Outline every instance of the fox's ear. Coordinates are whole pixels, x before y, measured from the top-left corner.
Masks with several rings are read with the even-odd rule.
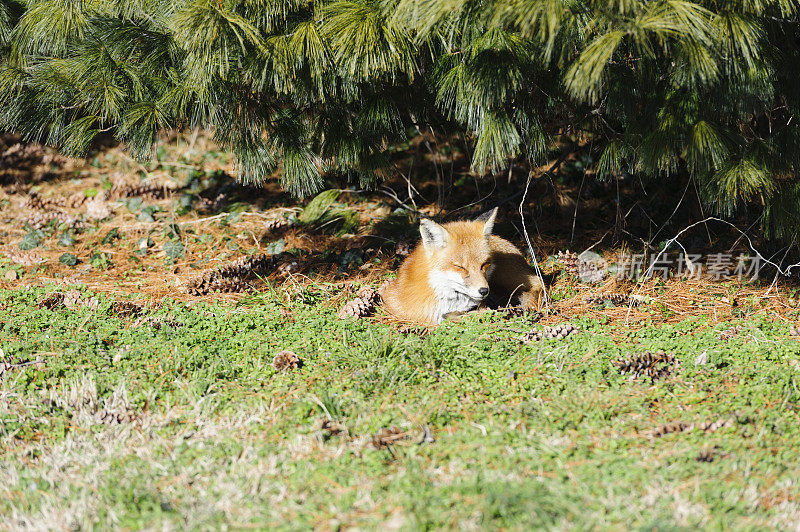
[[[484,235],[488,238],[492,233],[495,221],[498,211],[498,207],[496,207],[489,212],[484,213],[474,220],[477,222],[482,222],[484,225],[483,231]]]
[[[429,219],[420,219],[420,231],[424,248],[429,251],[442,248],[446,246],[448,238],[448,233],[445,228]]]

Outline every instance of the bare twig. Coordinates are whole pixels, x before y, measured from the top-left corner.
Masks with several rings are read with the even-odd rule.
[[[390,188],[386,186],[382,186],[377,189],[376,190],[392,199],[402,207],[418,216],[425,216],[425,214],[421,212],[412,206],[409,205],[399,198],[395,192]]]
[[[584,170],[582,179],[576,199],[576,203],[573,215],[572,227],[571,231],[570,244],[574,241],[574,237],[576,225],[577,216],[582,190],[584,186],[586,177],[586,171]]]
[[[537,258],[534,250],[527,230],[524,213],[524,209],[525,201],[529,187],[533,177],[532,172],[529,172],[525,187],[519,206],[519,211],[524,237],[530,253],[535,271],[541,283],[545,308],[550,309],[550,302],[545,285],[542,273],[539,267]],[[560,164],[557,160],[556,164]],[[552,168],[556,168],[555,164]]]
[[[728,225],[740,233],[747,241],[749,249],[754,253],[759,260],[775,268],[778,274],[789,277],[793,269],[800,267],[800,262],[788,266],[784,269],[779,265],[763,256],[754,246],[749,236],[732,223],[716,217],[707,217],[699,221],[689,225],[682,230],[666,243],[663,249],[658,253],[645,272],[641,280],[637,285],[634,294],[638,295],[644,285],[644,281],[651,276],[655,265],[671,245],[675,243],[688,255],[685,249],[678,241],[679,237],[691,229],[704,223],[707,228],[708,221],[716,221]],[[626,317],[626,324],[628,321],[632,305],[629,305]]]

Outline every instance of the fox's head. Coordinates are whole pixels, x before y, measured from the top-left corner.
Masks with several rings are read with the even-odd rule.
[[[491,271],[491,250],[489,241],[497,213],[497,208],[474,221],[454,222],[442,225],[426,219],[421,220],[420,229],[422,243],[431,267],[429,281],[434,290],[440,298],[466,297],[477,304],[489,295],[488,275]]]

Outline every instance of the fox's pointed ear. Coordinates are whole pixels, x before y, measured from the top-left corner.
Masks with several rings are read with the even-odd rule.
[[[497,207],[479,216],[474,222],[482,222],[484,225],[483,231],[484,235],[488,238],[492,233],[495,221],[498,211],[498,207]]]
[[[426,250],[431,251],[445,247],[449,236],[447,231],[445,228],[429,219],[420,219],[420,232],[423,245]]]

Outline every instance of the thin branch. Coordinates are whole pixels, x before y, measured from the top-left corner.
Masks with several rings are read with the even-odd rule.
[[[524,213],[525,198],[526,198],[530,184],[533,178],[532,172],[529,172],[525,188],[519,206],[519,211],[524,237],[530,253],[535,271],[541,283],[545,308],[550,309],[550,300],[545,285],[543,276],[538,264],[538,261],[529,236],[526,225]],[[556,164],[561,164],[558,160]],[[556,168],[555,164],[552,168]]]
[[[778,274],[789,277],[793,269],[800,267],[800,262],[788,266],[785,270],[779,265],[764,257],[754,246],[749,236],[732,223],[716,217],[707,217],[686,227],[682,230],[674,237],[668,241],[664,247],[656,256],[637,285],[634,295],[638,295],[638,293],[644,285],[644,281],[652,276],[653,268],[670,246],[675,242],[688,255],[685,249],[678,241],[679,237],[691,229],[702,224],[706,224],[710,221],[716,221],[728,225],[740,233],[747,241],[749,249],[753,252],[759,260],[775,268]],[[627,324],[633,304],[632,300],[626,315],[626,322]]]

